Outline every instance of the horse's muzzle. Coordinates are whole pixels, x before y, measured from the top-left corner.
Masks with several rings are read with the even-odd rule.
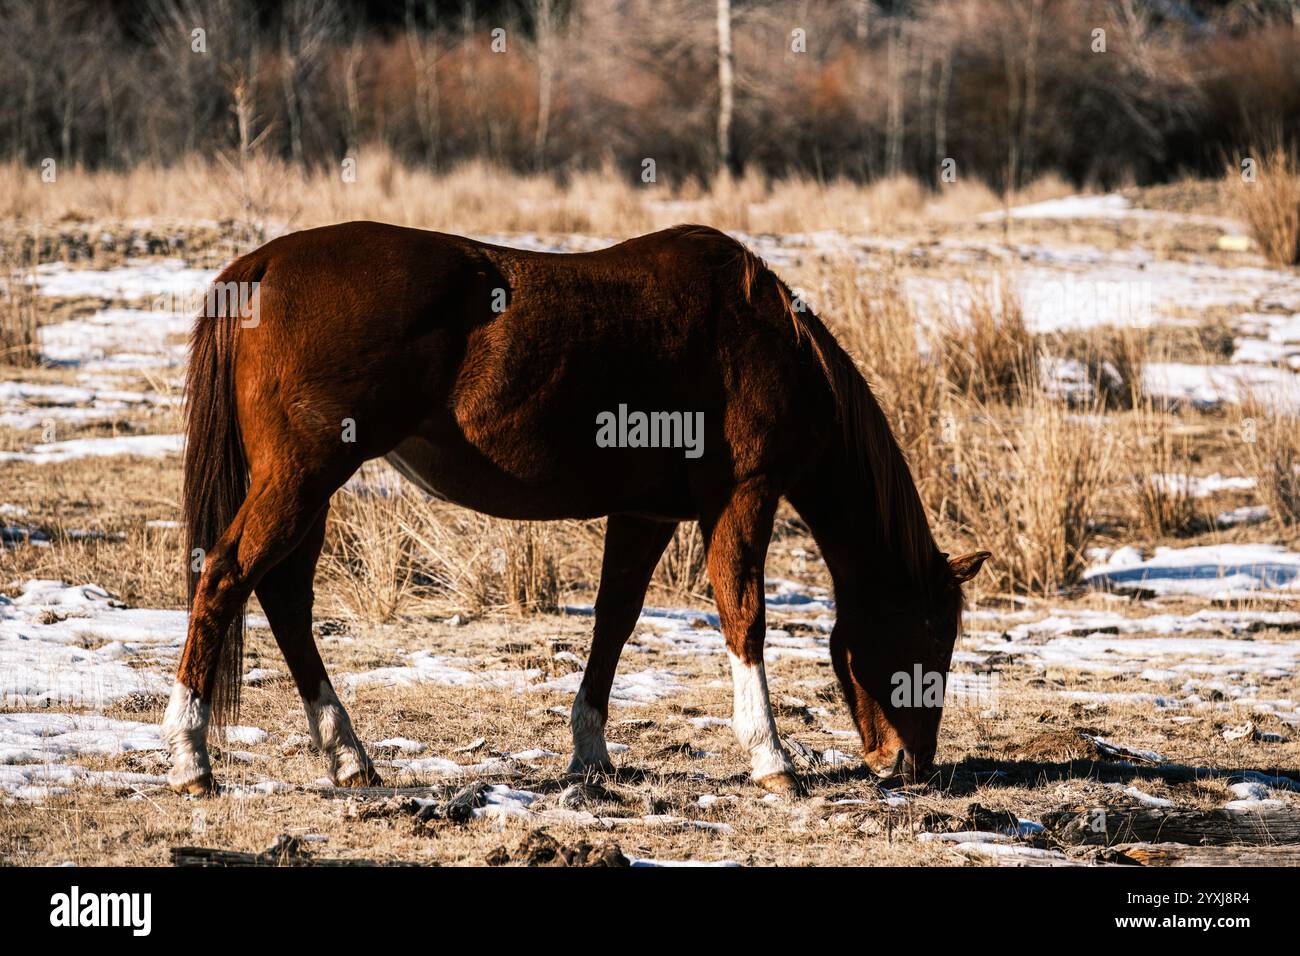
[[[880,782],[891,781],[914,782],[927,767],[916,760],[915,755],[905,747],[900,747],[891,758],[881,760],[873,759],[871,754],[865,760],[868,767]]]

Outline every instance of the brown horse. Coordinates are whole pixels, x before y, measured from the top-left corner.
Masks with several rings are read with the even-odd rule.
[[[678,522],[698,519],[735,684],[734,731],[751,758],[753,779],[770,790],[794,792],[798,785],[771,715],[763,663],[765,555],[779,499],[785,496],[807,524],[833,577],[837,612],[830,652],[872,770],[882,776],[920,771],[934,756],[943,700],[918,706],[891,693],[917,669],[944,680],[962,614],[960,583],[976,573],[987,551],[949,561],[937,549],[907,464],[866,382],[823,324],[744,246],[710,227],[680,226],[590,253],[545,255],[431,232],[358,222],[288,234],[231,263],[213,288],[238,289],[240,307],[212,307],[194,325],[188,374],[184,500],[193,567],[188,635],[163,727],[174,760],[168,781],[181,792],[205,792],[214,785],[205,740],[210,719],[226,722],[238,708],[244,603],[256,592],[304,701],[311,732],[340,786],[379,780],[333,689],[312,637],[313,582],[331,496],[366,460],[382,456],[427,492],[493,516],[532,520],[608,517],[591,653],[572,711],[573,772],[611,768],[603,733],[616,663],[639,615],[649,579]],[[621,423],[610,442],[612,416],[627,409],[651,412],[652,438]],[[682,448],[681,421],[702,423],[693,447]]]

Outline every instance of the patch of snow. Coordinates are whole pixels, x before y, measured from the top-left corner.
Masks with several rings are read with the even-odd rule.
[[[1287,809],[1290,805],[1282,800],[1272,799],[1245,799],[1230,801],[1224,804],[1222,808],[1241,813],[1256,813],[1267,811]]]
[[[1159,594],[1187,594],[1210,598],[1224,598],[1255,591],[1298,588],[1296,580],[1300,573],[1300,555],[1277,545],[1261,544],[1222,544],[1182,548],[1158,547],[1151,558],[1137,562],[1116,563],[1114,558],[1085,572],[1084,580],[1094,587],[1121,589],[1137,587]]]
[[[1224,405],[1239,404],[1253,398],[1270,407],[1288,410],[1300,409],[1300,378],[1292,370],[1263,365],[1234,364],[1228,365],[1210,365],[1175,362],[1149,362],[1144,364],[1142,372],[1142,390],[1145,396],[1175,403],[1185,403],[1198,408],[1211,409]]]
[[[376,747],[383,747],[392,748],[410,753],[418,753],[422,752],[426,749],[426,745],[417,741],[402,737],[393,737],[377,741],[372,745]]]
[[[731,860],[708,861],[690,860],[666,860],[650,858],[629,857],[630,866],[639,868],[658,867],[711,867],[730,868],[741,867],[741,863]]]
[[[1016,863],[1020,862],[1068,864],[1069,860],[1062,852],[1012,844],[976,842],[958,843],[953,849],[969,856],[990,858],[999,862]]]
[[[477,819],[501,819],[515,817],[527,817],[530,813],[530,806],[540,798],[539,794],[525,790],[513,789],[503,784],[497,784],[489,787],[484,795],[485,804],[472,810],[473,817]]]
[[[124,265],[107,269],[75,269],[63,262],[45,263],[37,266],[32,281],[41,295],[53,297],[71,297],[94,296],[106,299],[143,300],[163,296],[182,298],[202,295],[217,275],[214,270],[191,268],[181,259],[131,259]]]
[[[172,682],[157,671],[139,666],[177,655],[186,630],[186,614],[182,611],[125,608],[97,586],[68,587],[57,581],[29,580],[17,598],[0,597],[0,700],[9,708],[50,707],[100,707],[130,694],[167,695]]]
[[[1169,494],[1186,494],[1196,498],[1204,498],[1214,494],[1229,491],[1241,491],[1252,490],[1257,487],[1258,479],[1251,476],[1225,476],[1217,472],[1207,476],[1197,476],[1186,474],[1154,474],[1149,477],[1151,484],[1159,491]]]
[[[498,687],[520,691],[553,691],[575,694],[582,678],[581,671],[546,680],[540,680],[544,673],[539,669],[477,669],[476,661],[418,650],[407,655],[410,664],[337,675],[333,683],[351,692],[362,686],[410,686],[426,683],[462,687]],[[616,675],[610,697],[611,703],[622,706],[650,702],[679,692],[683,689],[675,674],[667,670],[650,668]]]
[[[97,371],[123,371],[154,368],[180,367],[185,361],[185,339],[193,322],[193,313],[116,308],[101,310],[89,316],[44,326],[38,330],[41,354],[50,363]]]
[[[166,784],[163,776],[115,771],[93,771],[78,765],[73,761],[86,756],[109,757],[135,752],[166,752],[156,724],[114,719],[94,714],[68,714],[43,711],[0,714],[0,789],[15,797],[37,799],[75,787],[99,787],[122,789]],[[226,728],[226,740],[237,743],[258,743],[267,739],[267,734],[258,728],[242,726]]]
[[[1268,520],[1271,511],[1265,504],[1255,506],[1243,506],[1220,513],[1216,516],[1215,522],[1217,527],[1224,528],[1262,523]]]
[[[0,452],[0,461],[19,461],[40,464],[60,463],[76,459],[127,456],[158,458],[179,454],[182,450],[183,435],[131,435],[102,438],[75,439],[32,446],[30,450],[20,452],[8,451]]]

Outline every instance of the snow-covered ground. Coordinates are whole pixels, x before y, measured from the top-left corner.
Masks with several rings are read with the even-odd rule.
[[[69,297],[90,296],[108,299],[140,300],[163,296],[177,298],[194,296],[196,289],[201,293],[216,275],[216,271],[189,267],[184,260],[175,258],[142,258],[127,261],[124,265],[102,270],[76,269],[64,263],[49,263],[38,266],[32,281],[45,296]]]
[[[849,257],[863,265],[864,281],[887,259],[914,258],[922,269],[906,274],[906,287],[924,321],[940,310],[963,312],[972,294],[963,273],[971,262],[990,262],[1005,273],[1022,305],[1030,329],[1041,331],[1109,325],[1126,326],[1190,322],[1211,308],[1235,310],[1236,348],[1230,362],[1153,361],[1144,368],[1143,386],[1148,394],[1205,407],[1253,396],[1288,407],[1300,407],[1294,367],[1300,365],[1300,274],[1254,266],[1160,258],[1142,248],[1105,249],[1075,243],[1002,243],[989,239],[950,239],[913,247],[899,240],[833,233],[738,236],[777,267],[830,254]],[[0,383],[0,425],[25,431],[109,419],[142,406],[174,406],[191,315],[217,271],[190,267],[181,259],[139,259],[105,270],[74,269],[60,262],[40,266],[32,280],[44,296],[96,296],[117,304],[88,316],[40,328],[41,352],[48,362],[76,370],[75,387],[18,381]],[[1231,230],[1233,223],[1136,209],[1119,195],[1071,197],[1010,210],[1015,219],[1113,218],[1193,219]],[[175,442],[133,442],[37,449],[58,442],[47,434],[19,452],[35,462],[86,454],[167,454]],[[481,236],[521,248],[576,252],[608,244],[602,237]],[[1062,361],[1048,369],[1066,392],[1087,389],[1077,369]],[[168,393],[126,385],[143,372],[169,387]]]
[[[157,774],[131,775],[93,771],[78,761],[88,757],[163,750],[155,726],[100,715],[107,705],[134,697],[165,698],[185,631],[185,612],[127,608],[96,586],[29,580],[15,599],[0,598],[0,699],[8,712],[0,715],[0,789],[14,797],[34,798],[74,786],[130,788],[162,783]],[[1036,612],[971,611],[948,688],[950,706],[968,706],[967,698],[995,708],[997,688],[983,686],[979,670],[991,654],[1009,657],[1019,666],[1084,674],[1135,676],[1157,689],[1117,695],[1063,690],[1062,700],[1131,700],[1175,713],[1224,712],[1267,714],[1300,727],[1300,702],[1261,694],[1259,681],[1292,676],[1300,663],[1300,641],[1253,639],[1260,628],[1300,629],[1300,611],[1206,609],[1188,614],[1046,609]],[[638,665],[637,657],[652,652],[657,658],[723,654],[724,646],[712,612],[654,607],[642,613],[611,695],[615,708],[651,703],[681,693],[686,678],[671,667]],[[483,661],[414,650],[403,665],[334,674],[334,682],[347,697],[359,687],[429,684],[504,689],[517,693],[576,691],[581,672],[547,680],[540,670],[485,667]],[[825,613],[802,619],[779,609],[799,593],[791,582],[774,578],[768,588],[773,623],[767,640],[769,660],[788,654],[825,659],[834,606],[814,588],[803,595]],[[540,749],[463,762],[450,755],[429,755],[420,742],[391,738],[371,742],[377,754],[398,754],[379,763],[413,773],[438,776],[510,772],[516,762],[558,759],[559,754]],[[794,701],[829,732],[854,745],[856,733],[831,709]],[[236,728],[228,741],[255,743],[267,738],[259,728]],[[725,714],[691,718],[698,728],[727,725]],[[828,766],[856,758],[830,749],[817,759]],[[261,668],[244,675],[253,684],[276,672]],[[1251,551],[1245,557],[1279,559],[1274,551]]]
[[[180,259],[141,259],[107,270],[74,269],[60,262],[39,266],[33,281],[41,294],[53,297],[95,296],[107,301],[131,303],[97,310],[90,315],[41,326],[38,332],[43,363],[70,371],[75,382],[68,384],[24,380],[21,373],[0,384],[0,425],[25,434],[24,448],[0,453],[0,459],[41,464],[91,457],[120,456],[161,457],[179,452],[180,436],[173,434],[131,434],[100,438],[63,438],[67,432],[83,426],[177,408],[187,337],[195,314],[186,303],[200,302],[216,271],[190,268]]]
[[[29,450],[21,452],[0,452],[0,461],[21,461],[39,464],[68,461],[73,459],[127,455],[148,458],[162,457],[180,453],[182,446],[182,436],[178,434],[162,435],[135,435],[88,439],[75,439],[58,442],[34,444]]]
[[[1300,731],[1300,694],[1277,690],[1295,677],[1300,649],[1300,553],[1276,545],[1232,543],[1096,553],[1085,578],[1093,604],[971,610],[946,689],[950,706],[997,712],[997,668],[1016,668],[1037,676],[1036,691],[1066,705],[1132,704],[1177,721],[1276,721],[1288,734]],[[134,700],[154,709],[170,688],[187,622],[183,611],[126,607],[93,582],[10,581],[15,597],[0,600],[0,800],[39,801],[66,790],[100,789],[139,794],[163,786],[163,747],[154,724],[122,717]],[[1034,330],[1191,321],[1211,308],[1231,311],[1236,343],[1231,362],[1150,362],[1142,383],[1147,392],[1206,408],[1256,395],[1283,407],[1299,407],[1296,367],[1300,367],[1300,275],[1250,266],[1161,259],[1145,250],[959,239],[916,248],[892,239],[809,234],[742,237],[775,266],[829,253],[853,257],[867,271],[896,255],[955,265],[992,260],[1005,267]],[[60,385],[20,374],[0,384],[0,426],[23,434],[22,447],[0,453],[2,469],[112,455],[169,456],[181,449],[175,429],[101,437],[63,437],[69,427],[174,410],[191,315],[175,303],[202,292],[215,273],[174,260],[141,260],[98,272],[53,265],[39,269],[34,281],[46,296],[98,296],[116,303],[89,316],[41,328],[42,354],[70,378]],[[651,605],[641,615],[614,683],[612,718],[681,699],[700,676],[699,661],[723,683],[725,647],[715,611]],[[418,647],[331,674],[342,696],[428,684],[508,693],[544,709],[576,691],[585,661],[573,651],[562,652],[573,670],[559,676],[531,666],[510,667],[467,653]],[[773,577],[767,581],[769,666],[825,660],[836,607],[827,589]],[[566,755],[539,747],[507,753],[471,748],[434,754],[422,741],[390,737],[367,742],[381,768],[439,779],[514,774],[529,765],[562,770]],[[473,813],[496,824],[521,816],[609,829],[632,825],[726,833],[728,824],[655,811],[624,818],[563,806],[521,787],[498,782]],[[815,698],[811,686],[806,700],[782,691],[776,699],[835,740],[805,757],[823,768],[856,762],[859,741],[841,705]],[[1020,828],[935,834],[928,838],[970,856],[1021,855],[1053,863],[1051,853],[1014,843],[1038,824],[1022,819]],[[1116,196],[1070,198],[1011,211],[1016,219],[1149,217]],[[1200,497],[1256,494],[1253,477],[1217,473],[1153,475],[1160,487]],[[908,288],[924,320],[939,308],[961,307],[970,289],[930,268],[908,277]],[[287,742],[303,727],[240,727],[227,732],[225,746],[255,769],[264,758],[237,748]],[[591,237],[484,237],[528,248],[575,251],[607,244]],[[32,541],[21,509],[0,504],[4,542]],[[1264,506],[1250,503],[1218,514],[1223,528],[1266,520]],[[291,784],[265,776],[228,792],[253,798],[286,790]],[[1277,781],[1245,781],[1236,797],[1249,801],[1280,799]],[[701,734],[729,726],[725,711],[676,717]],[[281,670],[260,667],[243,676],[249,686],[280,678]],[[884,790],[869,801],[902,806],[910,797]],[[1065,388],[1078,370],[1063,362],[1050,367]],[[1138,791],[1127,796],[1152,807],[1161,799]],[[590,616],[591,606],[573,605],[565,613]],[[679,865],[646,857],[633,865]],[[637,745],[610,742],[615,754]]]

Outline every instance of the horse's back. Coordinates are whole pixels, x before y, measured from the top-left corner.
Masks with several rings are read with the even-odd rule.
[[[604,513],[638,501],[653,502],[656,513],[689,512],[690,484],[726,484],[739,474],[792,469],[806,452],[809,420],[813,419],[816,370],[806,359],[784,313],[759,307],[752,286],[757,260],[726,235],[703,227],[676,227],[589,253],[561,254],[519,250],[440,233],[360,221],[300,232],[277,239],[244,258],[245,273],[261,276],[263,322],[241,338],[239,362],[251,383],[241,396],[240,414],[258,415],[277,396],[286,416],[306,424],[353,420],[366,455],[387,454],[400,444],[412,471],[423,472],[429,487],[481,510],[527,518]],[[678,447],[597,446],[597,423],[623,411],[683,415],[702,422],[702,457]],[[531,512],[532,502],[548,502],[548,514]]]

